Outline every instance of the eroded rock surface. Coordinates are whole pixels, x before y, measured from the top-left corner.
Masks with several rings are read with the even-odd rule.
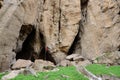
[[[120,65],[120,51],[114,51],[116,52],[112,52],[104,53],[104,55],[97,57],[94,61],[94,63],[102,64],[111,65]]]
[[[52,62],[48,61],[44,61],[44,60],[37,59],[36,61],[35,59],[34,65],[33,63],[32,68],[37,72],[42,72],[47,70],[51,70],[55,68],[55,66]]]
[[[85,12],[82,13],[84,13],[83,17],[85,17],[84,23],[83,21],[84,32],[81,38],[81,44],[82,50],[82,54],[86,57],[90,58],[90,59],[95,57],[105,52],[108,52],[120,50],[120,35],[119,37],[120,33],[120,16],[119,11],[120,13],[120,6],[119,8],[120,4],[117,2],[119,1],[111,0],[89,0],[88,4],[87,2],[86,4],[86,8],[87,9],[83,8],[84,12],[86,10],[86,14]]]
[[[29,67],[33,64],[32,63],[30,60],[25,60],[19,59],[13,64],[12,69],[19,69]]]
[[[17,41],[17,39],[19,35],[20,30],[22,25],[27,24],[33,24],[35,21],[37,13],[36,6],[37,8],[36,3],[38,2],[36,2],[37,0],[22,1],[14,0],[10,1],[8,0],[6,3],[6,0],[4,1],[4,5],[0,10],[0,38],[1,36],[0,41],[0,56],[1,54],[0,59],[1,59],[0,62],[0,71],[8,69],[15,58],[15,52],[13,52],[15,48]],[[22,40],[21,42],[23,42]],[[17,1],[19,2],[16,2]]]
[[[0,0],[0,71],[4,71],[4,70],[8,69],[15,59],[24,59],[28,60],[35,61],[35,59],[41,59],[51,61],[55,63],[56,64],[60,62],[66,58],[66,56],[67,56],[74,53],[79,54],[86,59],[93,60],[97,57],[106,52],[120,51],[120,1],[118,0],[50,0],[52,1],[46,0]]]

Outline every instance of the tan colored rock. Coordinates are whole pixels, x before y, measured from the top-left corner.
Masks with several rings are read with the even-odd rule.
[[[50,0],[52,1],[46,0],[44,4],[43,19],[44,34],[46,38],[46,44],[49,48],[51,53],[58,52],[56,51],[60,49],[58,48],[59,46],[59,40],[58,42],[59,38],[58,40],[59,36],[58,38],[59,34],[58,36],[59,32],[59,21],[60,13],[59,8],[60,8],[59,4],[60,6],[59,1],[61,0]]]
[[[46,61],[38,59],[37,61],[36,59],[32,67],[36,72],[40,72],[48,70],[54,69],[55,65],[51,62],[50,61]]]
[[[120,63],[120,51],[116,51],[114,52],[104,53],[104,55],[98,57],[93,61],[95,62],[96,60],[96,63],[100,64],[113,65],[119,65]]]
[[[80,16],[80,1],[68,1],[62,0],[64,1],[58,0],[53,0],[49,1],[49,0],[44,1],[40,0],[32,0],[26,1],[28,0],[22,1],[15,0],[9,1],[11,0],[5,0],[4,3],[4,8],[3,6],[0,12],[1,19],[0,17],[0,33],[1,37],[0,42],[1,42],[0,46],[1,50],[0,49],[0,54],[4,56],[13,56],[8,58],[7,58],[10,62],[5,62],[2,66],[5,64],[9,68],[12,61],[12,57],[14,57],[16,57],[15,56],[14,52],[12,52],[13,48],[16,53],[20,52],[21,54],[25,54],[30,55],[35,53],[35,57],[36,55],[38,56],[41,50],[41,45],[39,39],[40,39],[39,34],[40,34],[39,30],[43,32],[41,32],[46,39],[45,42],[46,45],[49,49],[50,53],[57,63],[58,63],[65,58],[70,47],[78,31]],[[29,33],[27,33],[27,29],[29,30],[28,25],[30,25],[35,26],[36,31],[35,40],[32,41],[29,46],[34,50],[33,51],[27,52],[25,48],[25,51],[22,51],[24,41],[26,40],[28,36],[31,32],[32,31],[28,31]],[[17,55],[17,60],[18,58],[27,59],[31,59],[31,56],[25,56]],[[24,27],[25,27],[21,34],[21,26]],[[64,24],[66,24],[65,20],[67,20],[67,25]],[[4,59],[0,61],[1,62],[3,62]],[[43,49],[44,47],[45,45],[43,45]],[[74,4],[74,5],[71,4],[75,3]],[[22,36],[22,37],[19,36],[23,35]],[[66,38],[66,39],[64,38],[65,36]],[[17,37],[18,39],[18,40],[16,39]],[[20,30],[20,34],[19,32]],[[15,48],[16,46],[16,50]]]
[[[85,60],[83,56],[76,56],[78,57],[74,57],[73,60],[76,61],[84,61]]]
[[[47,51],[53,59],[54,59],[56,63],[58,63],[65,59],[68,54],[77,53],[81,53],[83,57],[88,58],[93,60],[98,56],[105,52],[107,52],[120,51],[120,36],[119,38],[120,30],[120,26],[119,28],[120,22],[120,1],[118,0],[50,0],[52,1],[46,0],[4,0],[3,5],[0,9],[0,71],[7,70],[15,59],[16,53],[22,53],[16,57],[18,60],[19,58],[32,60],[40,58],[39,56],[41,53],[43,57]],[[24,27],[24,30],[20,30],[23,29],[20,27]],[[28,29],[33,28],[32,31]],[[45,49],[48,48],[47,50]]]
[[[73,1],[67,0],[61,0],[60,9],[61,7],[61,11],[60,18],[61,16],[60,20],[61,18],[60,22],[61,20],[60,24],[61,22],[60,27],[61,25],[60,30],[60,34],[59,32],[60,36],[60,50],[66,53],[67,53],[69,48],[70,48],[71,44],[72,42],[73,44],[74,39],[78,32],[79,26],[79,22],[81,19],[81,13],[80,15],[81,11],[81,8],[80,10],[81,6],[80,4],[81,4],[80,0],[79,1],[77,0],[78,1],[74,0]]]
[[[80,11],[81,13],[80,6],[80,1],[76,1],[62,0],[50,0],[52,1],[46,0],[44,6],[43,19],[44,33],[45,31],[46,42],[47,46],[48,46],[52,56],[55,58],[56,63],[58,63],[63,59],[65,59],[67,53],[78,31],[79,23],[79,22],[81,18]],[[60,57],[57,55],[61,55],[61,60],[60,58],[59,60]]]
[[[83,12],[83,13],[87,15],[82,17],[86,18],[85,19],[85,22],[83,22],[84,29],[84,33],[81,38],[81,42],[82,52],[83,56],[88,58],[91,59],[100,55],[105,52],[109,52],[119,50],[120,48],[119,49],[120,43],[120,36],[119,38],[120,30],[120,15],[118,14],[120,10],[119,7],[118,2],[113,0],[89,0],[88,4],[87,4],[86,8],[84,8],[82,9],[87,11],[87,13]]]
[[[79,54],[73,54],[69,55],[65,58],[68,60],[74,60],[72,59],[81,55]]]
[[[4,76],[3,76],[1,80],[9,80],[16,77],[17,76],[19,76],[17,75],[24,71],[24,69],[21,70],[14,70],[12,71],[8,74]]]
[[[33,24],[33,22],[34,22],[36,18],[36,14],[37,10],[34,8],[36,8],[35,5],[36,7],[35,2],[36,4],[35,0],[33,0],[25,1],[27,0],[23,1],[19,3],[14,3],[14,1],[11,5],[11,3],[4,4],[4,5],[0,10],[0,59],[3,59],[0,62],[0,71],[3,71],[9,69],[9,68],[15,57],[15,53],[13,51],[14,47],[15,48],[17,40],[16,38],[18,37],[20,29],[21,29],[21,27],[24,23],[27,24]],[[30,20],[25,20],[28,19]],[[32,13],[33,12],[35,13]]]
[[[59,64],[58,62],[58,66],[65,66],[63,67],[67,66],[71,66],[72,65],[70,61],[68,60],[62,60]]]
[[[56,64],[65,59],[66,58],[66,54],[63,52],[59,51],[50,55],[54,56],[53,57],[56,63]]]
[[[27,69],[14,70],[11,71],[7,74],[3,76],[1,80],[9,80],[14,78],[20,74],[22,74],[26,75],[31,74],[36,77],[38,77],[35,71],[31,68],[25,68]]]
[[[25,60],[19,59],[13,64],[12,69],[17,69],[29,67],[33,64],[32,63],[30,60]]]

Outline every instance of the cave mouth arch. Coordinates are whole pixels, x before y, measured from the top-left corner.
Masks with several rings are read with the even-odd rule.
[[[24,35],[27,35],[21,32],[25,32],[23,28],[24,27],[28,28],[31,27],[33,28],[29,29],[26,29],[31,31],[29,32],[28,30],[29,33],[26,37],[26,38],[22,44],[22,47],[20,51],[16,51],[15,54],[16,52],[16,60],[20,59],[31,60],[33,63],[35,60],[36,59],[43,59],[44,60],[54,62],[52,63],[56,64],[54,58],[51,56],[50,51],[46,50],[48,51],[46,51],[45,39],[43,34],[39,32],[39,39],[42,47],[38,47],[40,48],[40,52],[39,53],[35,52],[34,45],[32,44],[34,44],[36,40],[35,41],[36,37],[35,39],[36,35],[36,32],[37,34],[36,28],[32,25],[22,25],[19,35],[21,35],[22,34],[24,38]],[[16,48],[19,47],[18,45]],[[18,42],[17,42],[18,44],[20,43]]]

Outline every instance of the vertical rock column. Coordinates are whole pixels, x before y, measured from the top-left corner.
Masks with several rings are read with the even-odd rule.
[[[60,37],[60,47],[59,45],[60,51],[67,53],[69,49],[75,38],[75,37],[77,34],[79,30],[78,31],[79,27],[79,23],[81,18],[81,5],[80,0],[61,0],[60,9],[61,7],[61,12],[60,16],[61,14],[60,23],[60,31],[59,35],[60,33],[59,39]]]
[[[79,22],[81,18],[80,1],[80,0],[75,1],[71,0],[50,0],[52,1],[45,0],[44,7],[43,18],[44,32],[45,30],[46,41],[47,47],[48,47],[51,54],[54,58],[57,63],[64,59],[67,54],[68,51],[70,47],[73,42],[76,35],[77,35],[79,26]]]
[[[46,46],[48,47],[51,54],[55,59],[56,52],[57,53],[59,50],[59,24],[60,10],[60,0],[54,0],[48,1],[50,0],[45,0],[44,5],[43,19],[43,23],[45,34],[44,34],[46,38]]]

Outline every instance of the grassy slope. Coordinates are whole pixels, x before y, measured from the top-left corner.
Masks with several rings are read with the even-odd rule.
[[[77,72],[75,67],[71,66],[69,67],[62,67],[58,68],[61,70],[54,72],[42,72],[38,73],[38,77],[37,78],[31,75],[29,75],[25,76],[21,74],[15,78],[11,80],[89,80],[81,74],[80,74]]]
[[[6,73],[0,73],[0,80],[1,80],[2,77],[8,73],[9,72],[4,72]]]
[[[1,79],[4,74],[0,73],[0,80],[1,80]]]
[[[93,73],[93,74],[98,75],[110,75],[118,77],[120,77],[120,66],[112,66],[108,67],[104,65],[98,64],[93,64],[86,66],[86,69]]]
[[[62,67],[58,68],[61,70],[54,72],[42,72],[38,73],[38,77],[34,77],[33,75],[25,75],[21,74],[15,78],[11,80],[89,80],[81,74],[78,73],[75,67],[71,66],[68,67]],[[120,66],[112,66],[108,67],[104,65],[98,64],[91,64],[87,66],[86,65],[86,69],[87,69],[91,72],[96,75],[110,75],[118,77],[120,77]],[[0,73],[0,80],[2,76],[6,74],[4,74]]]

